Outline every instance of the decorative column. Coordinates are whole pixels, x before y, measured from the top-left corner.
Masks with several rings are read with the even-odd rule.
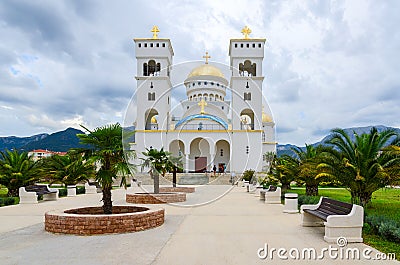
[[[185,154],[185,171],[184,169],[185,173],[187,173],[189,172],[189,154]]]

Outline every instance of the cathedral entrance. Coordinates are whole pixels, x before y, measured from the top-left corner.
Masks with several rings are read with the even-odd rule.
[[[207,157],[195,157],[195,172],[198,173],[202,173],[206,171],[207,169]]]
[[[196,138],[190,143],[190,147],[189,160],[190,158],[189,167],[189,172],[203,173],[204,172],[208,170],[212,170],[209,167],[208,162],[212,159],[210,155],[210,146],[207,140],[203,138]]]

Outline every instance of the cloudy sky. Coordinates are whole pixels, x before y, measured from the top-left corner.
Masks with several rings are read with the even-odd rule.
[[[113,122],[122,122],[128,104],[136,86],[135,79],[136,67],[133,38],[151,37],[150,29],[155,24],[161,29],[159,37],[170,38],[175,52],[174,63],[201,59],[205,51],[209,51],[213,61],[228,64],[229,38],[241,38],[240,30],[247,24],[252,30],[251,36],[267,39],[264,64],[264,91],[276,123],[278,142],[302,145],[320,140],[331,128],[373,125],[400,127],[400,29],[400,1],[259,1],[255,0],[249,1],[132,1],[128,0],[102,1],[75,0],[57,1],[5,0],[0,2],[0,136],[18,135],[23,136],[46,132],[50,133],[83,124],[91,128]]]

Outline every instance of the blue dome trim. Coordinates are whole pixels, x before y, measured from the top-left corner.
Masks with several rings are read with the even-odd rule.
[[[179,126],[194,119],[199,119],[197,118],[206,119],[212,120],[220,124],[226,129],[228,129],[228,125],[225,121],[218,117],[213,115],[205,114],[195,114],[186,117],[177,122],[175,126],[175,129]]]

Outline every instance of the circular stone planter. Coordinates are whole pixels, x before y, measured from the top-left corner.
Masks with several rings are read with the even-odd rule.
[[[195,192],[195,188],[193,187],[160,187],[159,190],[163,193],[176,192],[191,193]]]
[[[132,194],[126,194],[126,202],[130,203],[139,204],[156,204],[169,203],[182,202],[186,201],[186,193],[157,193],[159,194],[151,193],[134,193]]]
[[[152,210],[144,207],[128,206],[113,206],[113,214],[109,215],[103,214],[102,207],[92,207],[80,208],[63,211],[50,211],[45,214],[45,230],[49,232],[67,234],[86,235],[105,234],[134,232],[141,231],[160,226],[164,223],[164,209],[156,209]]]

